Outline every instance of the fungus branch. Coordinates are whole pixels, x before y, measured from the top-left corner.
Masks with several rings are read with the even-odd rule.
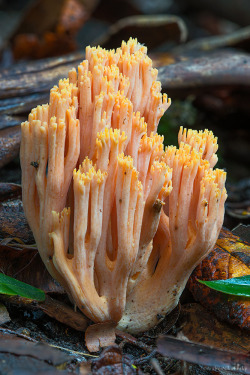
[[[108,51],[99,47],[86,49],[86,59],[79,65],[78,70],[71,69],[68,79],[61,80],[51,91],[49,104],[32,109],[27,122],[22,124],[21,157],[24,207],[27,218],[35,237],[40,254],[48,270],[63,286],[82,312],[95,322],[112,322],[124,330],[140,332],[157,324],[157,314],[165,314],[174,308],[189,276],[196,264],[213,248],[222,224],[226,196],[225,187],[225,172],[212,169],[216,163],[217,140],[210,131],[198,132],[180,128],[179,136],[179,148],[169,147],[164,150],[162,137],[156,133],[159,120],[170,104],[167,94],[161,94],[161,84],[157,80],[157,70],[153,68],[145,47],[131,39],[116,50]]]

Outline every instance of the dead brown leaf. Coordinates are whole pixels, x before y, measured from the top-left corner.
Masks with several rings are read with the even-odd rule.
[[[250,374],[250,356],[245,354],[214,348],[196,343],[188,342],[169,336],[161,336],[157,341],[157,346],[158,352],[165,356],[193,363],[204,366],[214,367],[235,372],[238,374]]]
[[[103,351],[98,359],[93,361],[92,370],[92,374],[105,375],[113,375],[118,374],[116,375],[125,374],[123,375],[141,374],[141,371],[139,369],[135,370],[133,363],[128,355],[123,355],[120,349],[116,345],[108,348],[103,350]]]
[[[54,281],[47,271],[37,251],[33,235],[29,227],[24,214],[21,198],[21,186],[14,184],[0,183],[0,272],[44,290],[46,292],[53,292],[62,293],[63,291],[62,287],[55,283]]]
[[[188,286],[196,301],[198,301],[205,307],[210,310],[216,315],[218,319],[223,320],[235,325],[250,331],[250,300],[246,298],[233,296],[218,292],[207,287],[199,283],[196,279],[209,280],[214,280],[225,279],[248,275],[250,274],[250,245],[239,238],[226,229],[222,229],[218,240],[215,247],[211,252],[194,271],[189,280]]]
[[[215,316],[199,304],[195,303],[182,305],[182,308],[178,323],[181,330],[177,333],[185,336],[189,341],[196,342],[204,345],[211,346],[221,349],[224,349],[247,354],[250,352],[250,343],[248,335],[243,330],[218,321]]]
[[[21,137],[21,133],[20,126],[13,126],[15,127],[6,128],[2,130],[0,130],[0,168],[7,164],[17,156],[19,152]]]
[[[101,46],[109,49],[116,48],[123,40],[127,40],[132,36],[137,38],[142,43],[146,45],[150,49],[151,49],[167,42],[184,42],[187,37],[187,29],[185,23],[180,17],[171,15],[136,15],[120,19],[108,29],[107,33],[101,36],[92,43],[95,45],[101,45]]]
[[[0,300],[9,305],[22,307],[28,310],[41,310],[47,315],[68,326],[78,331],[84,332],[85,331],[89,321],[81,312],[75,311],[68,305],[62,302],[52,298],[47,295],[46,294],[45,301],[39,302],[17,296],[12,296],[0,295]],[[0,312],[1,315],[1,309]]]
[[[26,340],[13,335],[0,332],[0,348],[1,368],[1,372],[6,375],[15,374],[28,374],[32,373],[41,374],[45,373],[52,374],[68,374],[68,371],[59,371],[57,368],[72,361],[72,356],[43,343],[37,343]]]
[[[97,352],[102,348],[114,345],[116,336],[115,333],[115,329],[116,325],[112,322],[105,322],[103,323],[98,323],[91,325],[86,329],[85,336],[85,342],[89,352]]]
[[[20,185],[5,183],[0,183],[0,237],[2,239],[11,237],[14,238],[18,238],[22,242],[28,244],[34,244],[35,242],[33,235],[29,227],[26,219],[24,214],[22,202],[21,197],[22,193],[22,189]]]
[[[0,325],[4,324],[10,321],[11,320],[8,312],[6,308],[3,304],[0,303]]]
[[[25,58],[37,59],[45,57],[55,56],[76,50],[75,34],[88,18],[89,14],[83,3],[77,0],[59,0],[55,2],[48,0],[37,0],[25,14],[23,19],[13,37],[13,52],[16,59]]]

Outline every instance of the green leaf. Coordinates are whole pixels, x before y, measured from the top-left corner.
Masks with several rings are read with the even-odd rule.
[[[213,289],[224,293],[233,295],[238,296],[250,297],[250,275],[239,277],[223,280],[217,280],[209,281],[201,280],[197,279],[199,282]]]
[[[34,300],[40,301],[44,301],[45,299],[45,293],[41,290],[23,282],[17,280],[13,278],[0,273],[0,294],[12,295],[16,295]]]

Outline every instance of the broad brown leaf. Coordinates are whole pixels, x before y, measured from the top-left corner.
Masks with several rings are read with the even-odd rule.
[[[235,277],[245,276],[250,274],[250,245],[239,238],[226,229],[222,229],[218,240],[215,247],[211,252],[194,271],[189,280],[188,286],[194,297],[198,301],[205,307],[212,311],[218,318],[250,331],[250,299],[224,294],[211,289],[206,286],[199,283],[196,279],[207,280],[223,280]]]
[[[228,350],[240,353],[248,354],[250,351],[250,343],[248,333],[238,328],[223,322],[219,322],[214,315],[198,303],[191,303],[182,305],[181,313],[177,323],[180,330],[178,333],[179,338],[187,339],[189,341],[200,343],[203,345],[211,346],[220,349]]]

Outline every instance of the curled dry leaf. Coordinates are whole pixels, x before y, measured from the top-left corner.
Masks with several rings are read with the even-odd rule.
[[[112,322],[107,322],[103,323],[99,323],[91,325],[88,327],[85,333],[85,342],[87,347],[90,352],[97,352],[102,348],[114,345],[116,336],[115,333],[115,329],[116,325]]]
[[[203,260],[201,264],[197,266],[189,280],[188,286],[194,297],[198,301],[205,307],[212,311],[218,318],[250,331],[250,300],[246,298],[240,298],[224,294],[211,289],[206,286],[199,283],[196,279],[207,280],[224,280],[230,278],[244,276],[250,274],[250,245],[246,242],[242,241],[238,236],[233,235],[230,231],[223,229],[218,240],[216,245],[210,254]]]

